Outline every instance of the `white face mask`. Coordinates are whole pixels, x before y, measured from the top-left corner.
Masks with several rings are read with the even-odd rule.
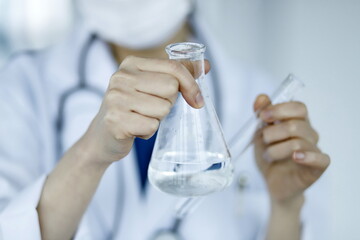
[[[171,38],[177,31],[179,31],[191,10],[191,0],[78,0],[78,9],[83,18],[86,25],[97,34],[107,40],[121,46],[133,49],[145,49],[161,45]]]

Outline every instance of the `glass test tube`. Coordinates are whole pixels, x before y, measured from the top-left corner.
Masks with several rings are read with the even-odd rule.
[[[236,153],[231,155],[234,162],[241,158],[240,157],[252,144],[254,135],[257,129],[262,122],[258,117],[260,111],[269,105],[264,106],[249,118],[245,123],[234,135],[229,142],[230,151],[231,150]],[[305,86],[304,83],[297,78],[293,74],[289,74],[285,80],[281,84],[273,94],[270,98],[271,100],[271,104],[278,104],[284,102],[291,101],[300,90]],[[175,218],[180,220],[186,217],[190,213],[194,211],[201,203],[204,199],[204,197],[198,197],[196,198],[189,198],[183,199],[176,205],[175,214]],[[236,164],[233,165],[236,167]]]

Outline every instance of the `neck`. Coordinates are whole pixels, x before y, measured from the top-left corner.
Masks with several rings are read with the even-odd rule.
[[[183,42],[187,40],[190,34],[190,30],[188,24],[184,24],[183,26],[171,39],[159,46],[153,47],[155,48],[143,49],[139,50],[126,48],[121,46],[110,43],[111,48],[114,56],[116,60],[119,64],[128,56],[130,55],[139,57],[150,58],[157,58],[166,59],[167,55],[164,49],[169,44],[177,42]]]

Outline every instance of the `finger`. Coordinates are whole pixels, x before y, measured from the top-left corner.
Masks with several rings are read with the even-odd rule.
[[[130,113],[126,115],[126,120],[122,118],[120,117],[122,116],[117,117],[116,122],[115,137],[122,140],[124,133],[126,137],[137,137],[141,138],[146,139],[150,138],[157,130],[159,126],[159,120],[155,118],[151,118],[137,113]]]
[[[137,73],[119,73],[119,78],[124,78],[124,75],[126,75],[125,78],[131,78],[131,80],[127,81],[123,79],[119,80],[115,79],[110,82],[109,89],[116,89],[120,90],[124,88],[124,85],[130,85],[138,91],[163,98],[169,100],[173,105],[175,101],[179,91],[179,83],[177,79],[173,76],[169,74],[149,72],[139,72]]]
[[[139,77],[139,81],[135,85],[136,90],[141,92],[153,95],[169,100],[173,105],[179,91],[179,83],[176,78],[171,75],[167,74],[160,73],[146,72],[142,72]]]
[[[280,161],[285,160],[292,156],[293,152],[296,151],[315,151],[317,150],[316,146],[305,140],[303,139],[295,138],[289,140],[271,145],[267,147],[263,155],[264,160],[268,161],[269,162]]]
[[[204,71],[206,75],[211,69],[211,66],[210,62],[206,59],[204,61]],[[193,75],[195,71],[194,70],[194,66],[193,64],[189,64],[187,63],[188,61],[184,61],[180,63],[184,63],[185,62],[185,67],[187,67],[189,71]],[[132,64],[126,64],[128,63],[124,60],[120,66],[119,65],[119,69],[126,65],[128,67],[131,69],[135,70],[136,69],[134,65]],[[126,58],[129,58],[133,60],[140,59],[138,57],[130,56]],[[172,61],[174,61],[173,59]]]
[[[306,105],[300,102],[287,102],[285,103],[278,104],[274,105],[271,105],[265,108],[260,114],[260,118],[264,121],[269,123],[270,122],[292,119],[294,118],[301,119],[306,119],[307,117],[307,110]]]
[[[131,92],[123,92],[120,90],[112,89],[108,91],[106,99],[108,104],[113,111],[120,111],[133,112],[152,118],[156,118],[160,120],[164,117],[170,112],[172,105],[168,100],[152,95],[140,92],[135,91]]]
[[[258,95],[254,103],[253,107],[255,112],[258,111],[259,111],[265,107],[271,104],[271,100],[270,99],[267,95],[263,94],[259,94],[261,95]]]
[[[155,118],[159,119],[160,120],[163,118],[170,112],[172,105],[168,100],[144,93],[138,92],[131,98],[131,101],[128,101],[124,104],[127,104],[130,110],[130,111],[135,112],[148,117]]]
[[[200,108],[204,105],[204,101],[199,88],[194,78],[186,67],[178,61],[173,60],[155,59],[151,59],[132,57],[127,57],[122,64],[124,68],[128,67],[133,69],[135,64],[138,70],[144,71],[165,73],[170,74],[177,78],[179,82],[179,89],[187,103],[191,106],[195,108]]]
[[[326,154],[324,154],[319,152],[303,151],[295,151],[292,157],[295,162],[302,165],[314,168],[315,169],[321,170],[323,172],[330,164],[330,157]]]
[[[277,142],[286,140],[292,138],[302,138],[313,144],[316,144],[318,140],[318,135],[315,131],[310,125],[307,121],[296,119],[284,121],[277,124],[267,126],[263,129],[262,133],[263,140],[265,144],[271,144]]]

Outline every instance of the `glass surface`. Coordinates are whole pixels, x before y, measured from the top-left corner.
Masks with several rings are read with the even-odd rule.
[[[207,89],[204,79],[204,59],[205,45],[194,43],[177,43],[168,46],[166,49],[170,59],[175,59],[190,67],[193,75],[201,90],[205,104],[201,109],[195,109],[188,105],[180,93],[177,100],[167,117],[163,119],[160,125],[151,160],[149,167],[148,174],[150,183],[160,190],[166,193],[184,197],[203,196],[223,189],[231,183],[233,174],[233,168],[231,163],[230,154],[224,139],[222,130]]]

